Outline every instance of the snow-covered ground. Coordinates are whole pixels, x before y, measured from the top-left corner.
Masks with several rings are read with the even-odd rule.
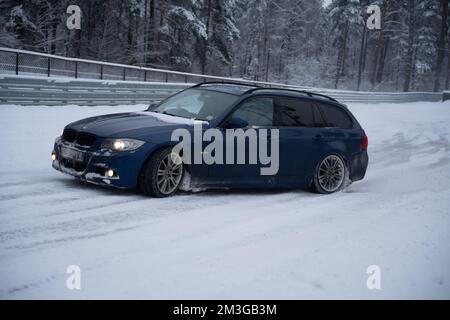
[[[81,107],[77,106],[41,107],[0,106],[0,298],[225,298],[450,298],[450,102],[443,103],[380,104],[376,105],[353,104],[349,105],[369,135],[370,165],[365,179],[336,194],[324,196],[301,191],[210,191],[192,194],[181,193],[169,199],[152,199],[130,192],[107,189],[81,183],[52,169],[50,165],[50,154],[54,139],[68,122],[95,114],[142,110],[145,106],[103,107]],[[66,269],[70,264],[81,267],[81,290],[68,290]],[[366,286],[368,265],[378,265],[381,270],[381,290],[368,290]]]

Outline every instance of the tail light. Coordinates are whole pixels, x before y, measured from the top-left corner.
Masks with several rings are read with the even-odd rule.
[[[367,150],[368,148],[368,138],[366,134],[365,133],[361,143],[361,150]]]

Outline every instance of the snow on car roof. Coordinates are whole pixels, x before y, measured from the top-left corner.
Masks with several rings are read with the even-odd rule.
[[[237,95],[241,95],[243,94],[250,89],[254,88],[258,88],[256,86],[252,86],[243,84],[223,83],[206,83],[201,85],[201,87],[196,87],[202,89],[211,90]]]

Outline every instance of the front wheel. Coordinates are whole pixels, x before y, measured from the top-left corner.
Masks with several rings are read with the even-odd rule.
[[[326,156],[318,165],[314,176],[314,189],[318,192],[324,194],[328,194],[333,193],[343,188],[345,183],[348,178],[348,170],[345,162],[342,157],[336,154]]]
[[[158,197],[167,197],[172,195],[179,189],[183,175],[183,170],[184,170],[181,158],[178,154],[173,153],[171,148],[161,150],[152,155],[144,166],[139,178],[139,186],[141,191],[146,195]]]

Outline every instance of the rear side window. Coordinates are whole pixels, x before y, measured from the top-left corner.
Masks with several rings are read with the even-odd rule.
[[[331,105],[325,104],[320,104],[320,107],[324,114],[327,126],[330,127],[347,128],[345,129],[351,128],[353,127],[353,123],[352,119],[348,116],[346,112],[337,107]]]
[[[323,121],[317,109],[313,103],[307,100],[302,99],[288,98],[275,98],[274,123],[275,126],[290,127],[318,127],[323,126]]]

